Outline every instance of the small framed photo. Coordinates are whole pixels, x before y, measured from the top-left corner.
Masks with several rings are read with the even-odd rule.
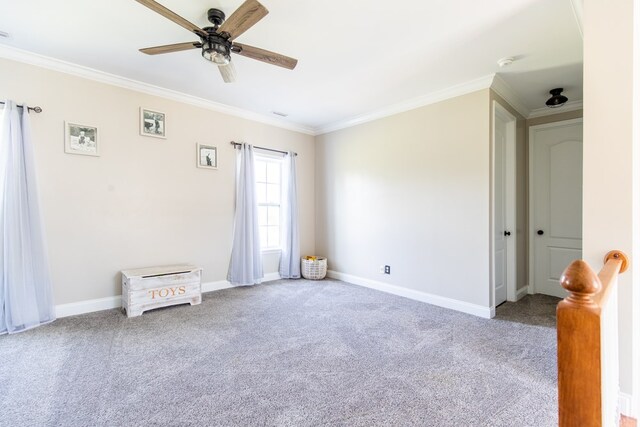
[[[213,169],[217,169],[218,167],[217,147],[203,144],[197,143],[197,167],[202,168]]]
[[[97,127],[66,122],[65,123],[65,152],[71,154],[95,156],[99,156],[99,150],[98,131]]]
[[[140,110],[140,134],[144,136],[148,136],[160,138],[166,138],[166,120],[165,113],[151,110],[141,107]]]

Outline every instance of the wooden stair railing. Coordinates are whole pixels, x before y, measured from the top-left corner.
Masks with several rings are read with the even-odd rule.
[[[582,260],[575,261],[567,267],[560,280],[563,287],[570,293],[557,306],[558,371],[559,427],[577,426],[584,427],[619,425],[612,415],[616,416],[617,406],[612,407],[611,399],[617,399],[617,390],[611,390],[613,382],[616,388],[618,382],[617,361],[617,276],[628,268],[628,258],[622,251],[611,251],[605,257],[604,266],[598,275]],[[603,363],[611,357],[615,357],[615,362],[613,367]],[[606,357],[602,352],[611,352],[615,355]],[[615,327],[615,334],[609,332],[609,327]]]

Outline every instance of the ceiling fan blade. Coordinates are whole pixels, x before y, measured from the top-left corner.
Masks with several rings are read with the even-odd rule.
[[[179,43],[152,47],[140,49],[139,48],[140,52],[150,55],[154,55],[175,52],[187,50],[200,47],[200,42],[186,42],[184,43]]]
[[[234,43],[232,47],[237,48],[231,51],[237,53],[240,55],[264,62],[275,65],[292,70],[296,67],[298,60],[296,59],[255,47],[238,43]],[[241,49],[238,52],[237,49]]]
[[[165,7],[153,0],[134,0],[141,4],[156,12],[174,22],[186,29],[200,36],[206,37],[207,33],[197,26]]]
[[[232,61],[228,64],[226,65],[219,65],[218,68],[223,79],[225,83],[231,83],[235,82],[236,78],[235,68]]]
[[[233,40],[251,27],[269,13],[265,7],[256,0],[247,0],[219,27],[218,32],[226,32],[230,34],[230,39]]]

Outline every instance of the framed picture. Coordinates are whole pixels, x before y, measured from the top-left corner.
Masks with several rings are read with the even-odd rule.
[[[141,107],[140,110],[140,134],[144,136],[148,136],[160,138],[166,138],[166,120],[165,113],[151,110]]]
[[[202,168],[213,169],[217,169],[218,167],[217,147],[203,144],[197,143],[197,167]]]
[[[65,122],[65,152],[71,154],[95,156],[99,156],[99,150],[98,129],[92,126],[76,124],[75,123]]]

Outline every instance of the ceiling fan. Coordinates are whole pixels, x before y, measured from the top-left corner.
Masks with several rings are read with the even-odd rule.
[[[208,20],[214,25],[200,28],[187,20],[153,0],[136,0],[136,1],[192,32],[199,37],[200,41],[173,44],[140,49],[145,54],[154,55],[175,52],[197,48],[201,48],[203,57],[217,65],[223,79],[226,83],[235,82],[235,70],[229,54],[233,53],[292,70],[297,64],[297,60],[286,56],[255,47],[232,41],[246,31],[268,14],[268,10],[256,0],[246,0],[226,21],[224,12],[214,8],[208,10]]]

